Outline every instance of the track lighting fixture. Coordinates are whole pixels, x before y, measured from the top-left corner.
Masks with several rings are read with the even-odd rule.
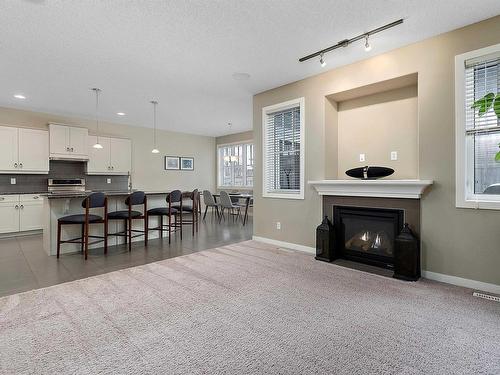
[[[364,48],[366,52],[370,51],[372,48],[370,44],[369,43],[369,37],[368,33],[365,37],[365,44]]]
[[[402,19],[398,20],[393,22],[372,30],[366,32],[350,39],[345,39],[332,46],[313,53],[299,59],[299,62],[303,62],[307,60],[312,59],[318,56],[320,57],[320,63],[323,68],[326,64],[324,58],[324,54],[328,52],[332,51],[341,47],[347,47],[354,42],[365,39],[365,51],[371,51],[371,46],[369,43],[369,37],[372,35],[396,26],[401,24],[405,21]]]

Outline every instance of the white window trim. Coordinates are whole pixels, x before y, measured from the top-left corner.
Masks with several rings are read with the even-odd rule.
[[[262,193],[262,197],[267,198],[294,199],[304,199],[305,165],[305,97],[295,99],[273,105],[267,106],[262,108],[262,136],[263,141],[262,145],[263,155],[262,173],[263,177]],[[267,114],[295,107],[298,105],[300,109],[300,189],[298,193],[280,192],[267,192],[267,186],[268,178],[266,174],[267,154]]]
[[[233,185],[220,185],[220,177],[221,169],[220,171],[219,149],[221,148],[229,146],[252,144],[254,144],[253,138],[252,139],[244,140],[235,142],[219,144],[216,145],[216,151],[217,173],[217,190],[226,189],[230,189],[249,190],[253,190],[253,185],[243,185],[239,186]],[[254,146],[254,165],[255,163],[255,144]],[[255,164],[254,167],[255,169]]]
[[[500,209],[500,196],[496,195],[474,194],[474,190],[470,183],[474,181],[474,156],[471,148],[467,143],[467,139],[465,133],[465,120],[466,116],[465,99],[465,62],[472,59],[478,59],[492,54],[496,54],[500,53],[500,43],[489,47],[479,49],[455,56],[455,126],[456,148],[456,208],[463,208],[486,209]]]

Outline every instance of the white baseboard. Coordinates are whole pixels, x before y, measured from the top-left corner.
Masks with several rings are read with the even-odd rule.
[[[421,275],[425,278],[437,281],[455,285],[477,290],[498,294],[500,294],[500,285],[473,280],[434,272],[423,270]]]
[[[286,248],[299,251],[304,252],[311,254],[315,254],[316,253],[316,249],[312,247],[282,241],[266,238],[265,237],[253,236],[252,239],[261,242]]]
[[[422,277],[432,280],[477,290],[491,293],[500,294],[500,285],[489,283],[443,274],[422,270]],[[253,240],[294,250],[305,252],[311,254],[315,254],[315,248],[297,244],[256,236],[252,236]]]

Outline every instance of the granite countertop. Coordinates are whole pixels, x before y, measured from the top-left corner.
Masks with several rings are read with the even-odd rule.
[[[94,191],[88,191],[79,193],[59,194],[54,194],[47,191],[22,191],[17,192],[0,192],[0,196],[3,195],[29,195],[36,194],[47,197],[50,199],[71,198],[83,198]],[[123,190],[115,191],[117,190],[109,191],[99,191],[104,193],[109,196],[124,196],[129,194],[135,191],[139,191],[139,189],[134,189],[130,191],[128,190]],[[148,195],[159,195],[168,194],[168,191],[144,191]]]
[[[47,199],[58,199],[79,198],[83,198],[92,192],[83,192],[81,193],[59,194],[46,193],[43,195],[49,198]],[[135,189],[131,191],[99,191],[104,193],[108,196],[125,196],[135,191],[140,191]],[[146,195],[165,195],[170,192],[164,191],[145,191]]]

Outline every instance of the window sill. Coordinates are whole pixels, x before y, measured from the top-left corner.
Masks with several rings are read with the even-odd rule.
[[[465,200],[457,201],[456,204],[456,208],[479,209],[496,210],[500,210],[500,199],[499,201],[493,200],[486,200],[482,199],[484,200]]]
[[[275,193],[263,193],[262,196],[264,198],[272,198],[285,199],[302,200],[304,199],[304,195],[303,193],[297,194],[276,193]]]

